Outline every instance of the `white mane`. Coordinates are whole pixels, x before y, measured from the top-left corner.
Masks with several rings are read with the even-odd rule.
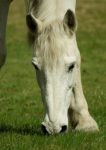
[[[64,55],[65,52],[66,54],[69,49],[69,44],[67,44],[68,37],[65,32],[63,25],[63,22],[59,20],[56,20],[54,21],[43,29],[43,30],[36,38],[34,45],[35,46],[34,49],[38,51],[39,51],[40,55],[41,56],[43,60],[41,61],[45,61],[42,63],[51,66],[52,66],[53,63],[54,65],[53,64],[54,68],[57,63],[58,65],[58,61],[61,61],[61,56]],[[70,40],[69,42],[70,44],[70,49],[72,46],[74,50],[76,46],[76,50],[77,49],[75,39],[75,34],[73,34],[68,38],[71,38],[72,40],[72,44]],[[63,42],[63,38],[64,36],[64,40]],[[72,35],[72,38],[71,37]]]
[[[74,13],[75,11],[76,0],[28,0],[26,1],[27,5],[27,12],[29,15],[31,12],[34,16],[35,17],[41,21],[42,21],[43,25],[43,28],[41,34],[35,38],[33,40],[33,36],[31,39],[32,34],[29,33],[29,41],[31,41],[31,44],[34,44],[34,50],[36,50],[36,48],[39,52],[41,57],[45,59],[42,61],[48,61],[50,65],[51,63],[52,65],[53,61],[57,62],[57,60],[64,52],[65,47],[67,46],[65,41],[66,38],[67,40],[66,34],[63,27],[63,22],[64,16],[68,9],[71,9]],[[64,36],[64,42],[63,39],[62,39]],[[76,46],[76,43],[73,44]],[[35,42],[35,43],[32,42],[36,41]],[[61,46],[61,47],[58,46],[62,45]]]
[[[64,15],[68,9],[71,9],[74,13],[75,11],[76,0],[26,0],[27,4],[28,8],[27,6],[27,11],[28,13],[33,12],[34,16],[45,23],[52,22],[54,20],[58,19],[58,18],[62,20],[64,16]]]

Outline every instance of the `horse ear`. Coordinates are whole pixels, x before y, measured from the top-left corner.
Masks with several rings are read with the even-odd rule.
[[[77,24],[76,26],[77,22],[76,24],[76,18],[74,12],[73,12],[69,9],[68,9],[64,17],[63,23],[65,30],[67,30],[67,26],[70,32],[74,32],[76,30]]]
[[[36,18],[35,18],[33,14],[31,13],[32,14],[28,14],[26,17],[26,22],[29,29],[33,34],[36,33],[37,33],[41,32],[42,28],[42,22]]]

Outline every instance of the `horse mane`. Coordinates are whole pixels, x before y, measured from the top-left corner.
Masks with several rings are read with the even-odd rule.
[[[53,67],[52,65],[54,62],[54,68],[56,64],[58,64],[59,59],[60,61],[61,56],[64,52],[64,47],[65,39],[68,37],[67,36],[64,30],[63,26],[63,22],[60,20],[56,20],[52,22],[49,25],[45,26],[43,30],[39,35],[35,36],[35,40],[32,41],[34,48],[33,48],[35,51],[38,50],[40,54],[40,55],[45,63],[42,63],[44,64],[46,63],[47,64],[52,67]],[[66,37],[66,38],[64,38],[64,42],[62,39],[63,37]]]
[[[34,51],[39,51],[40,55],[41,56],[43,61],[46,61],[46,65],[49,61],[49,65],[53,64],[54,62],[54,67],[56,63],[57,64],[60,59],[62,54],[64,53],[64,49],[68,49],[66,44],[63,44],[67,42],[67,35],[63,26],[63,21],[62,19],[57,17],[58,18],[54,18],[48,22],[43,22],[43,28],[41,32],[40,33],[36,33],[32,34],[29,30],[28,33],[28,38],[29,44],[33,46]],[[29,13],[33,11],[35,16],[35,11],[39,10],[38,9],[38,4],[39,6],[41,1],[42,3],[42,0],[27,0],[28,8],[28,13]],[[64,42],[63,40],[64,38]],[[45,64],[44,62],[43,64]]]
[[[26,8],[26,12],[29,13],[33,11],[36,11],[41,2],[41,0],[25,0]]]

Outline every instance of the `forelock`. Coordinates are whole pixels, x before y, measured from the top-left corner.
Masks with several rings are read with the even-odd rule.
[[[63,54],[63,49],[65,41],[62,40],[63,36],[67,37],[64,30],[63,25],[63,23],[64,22],[56,20],[58,21],[53,22],[45,27],[44,28],[43,30],[36,38],[34,46],[35,51],[39,51],[39,53],[41,57],[44,64],[46,63],[46,65],[49,64],[47,65],[57,64],[60,59],[62,52]]]

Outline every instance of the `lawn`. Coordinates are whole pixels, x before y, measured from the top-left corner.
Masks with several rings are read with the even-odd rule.
[[[77,16],[79,25],[78,28],[77,37],[78,45],[80,49],[82,58],[82,79],[84,92],[86,96],[90,111],[98,123],[100,130],[98,133],[89,133],[75,132],[70,129],[67,134],[63,134],[52,136],[45,136],[42,132],[40,126],[43,116],[44,112],[42,102],[41,103],[40,91],[37,84],[35,76],[35,71],[31,64],[32,54],[32,50],[28,47],[26,37],[25,13],[25,9],[24,2],[20,0],[15,0],[11,5],[10,11],[8,19],[7,34],[7,47],[8,51],[7,60],[5,65],[0,72],[0,150],[105,150],[106,148],[106,88],[106,0],[83,0],[77,1]]]

